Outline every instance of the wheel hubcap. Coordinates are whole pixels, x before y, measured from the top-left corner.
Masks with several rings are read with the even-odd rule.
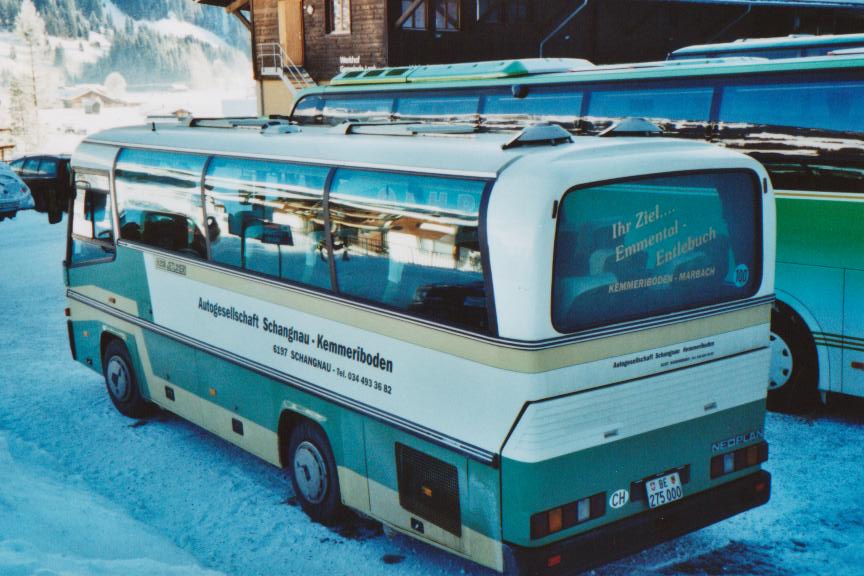
[[[770,334],[771,364],[769,376],[769,390],[777,390],[787,384],[792,373],[794,363],[792,354],[790,348],[783,338],[772,332]]]
[[[107,368],[107,380],[109,389],[114,397],[119,400],[125,400],[129,394],[130,386],[130,381],[128,368],[123,360],[115,356],[109,360]]]
[[[318,504],[323,500],[326,494],[328,483],[327,471],[324,459],[318,448],[307,441],[303,441],[295,451],[293,460],[294,476],[299,490],[304,499],[313,504]]]

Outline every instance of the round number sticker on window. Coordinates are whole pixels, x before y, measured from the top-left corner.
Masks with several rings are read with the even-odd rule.
[[[745,286],[748,282],[750,273],[749,268],[746,264],[741,264],[736,267],[735,272],[735,276],[734,281],[736,287],[741,288]]]

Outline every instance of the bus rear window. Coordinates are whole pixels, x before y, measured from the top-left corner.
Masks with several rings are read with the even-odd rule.
[[[761,209],[758,181],[751,172],[730,171],[650,177],[570,190],[562,200],[556,237],[552,295],[552,320],[557,331],[567,333],[749,297],[757,291],[761,277]]]

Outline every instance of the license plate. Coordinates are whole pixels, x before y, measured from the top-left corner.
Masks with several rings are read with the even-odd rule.
[[[670,503],[683,498],[683,490],[678,471],[664,476],[646,481],[645,483],[649,508],[656,508]]]

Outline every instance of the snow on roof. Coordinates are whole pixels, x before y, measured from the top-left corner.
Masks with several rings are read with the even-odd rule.
[[[61,99],[65,101],[77,100],[88,96],[93,97],[97,97],[107,102],[121,104],[125,104],[128,102],[110,95],[105,92],[104,88],[98,85],[80,85],[61,89],[60,94]]]

